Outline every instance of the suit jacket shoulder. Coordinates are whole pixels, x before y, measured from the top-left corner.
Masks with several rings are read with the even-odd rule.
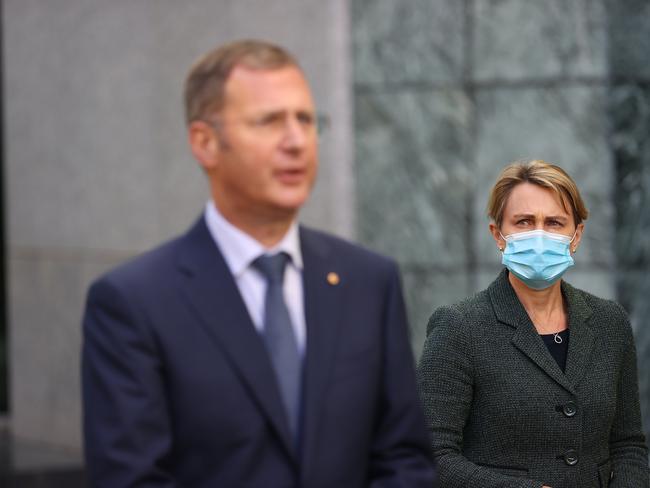
[[[429,320],[427,326],[427,336],[431,333],[434,328],[444,327],[451,328],[450,332],[456,334],[471,334],[473,329],[480,329],[481,327],[493,322],[494,316],[487,290],[483,290],[454,304],[441,306],[434,311]]]
[[[367,290],[372,293],[384,294],[387,286],[391,288],[400,283],[398,264],[392,259],[356,244],[324,232],[301,226],[301,244],[305,266],[305,272],[308,276],[318,268],[328,267],[328,271],[337,272],[342,279],[346,279],[355,291]]]
[[[356,268],[387,270],[396,268],[396,263],[393,259],[375,252],[360,245],[322,231],[313,229],[305,226],[301,226],[301,242],[303,246],[308,247],[320,254],[324,255],[335,253],[337,258],[344,261]]]
[[[178,237],[144,252],[132,258],[110,270],[98,278],[95,283],[105,281],[110,283],[136,286],[143,280],[150,281],[156,278],[156,275],[162,272],[168,272],[173,265],[177,251],[178,245],[182,237]]]
[[[176,303],[182,274],[191,274],[194,269],[204,267],[213,269],[214,261],[221,259],[210,236],[202,214],[186,233],[176,237],[119,265],[96,279],[88,289],[87,307],[99,306],[119,309],[143,320],[153,314],[164,314],[167,306]],[[149,320],[133,322],[142,324],[152,322]]]
[[[627,315],[620,304],[613,300],[602,298],[584,290],[575,287],[566,281],[562,281],[562,291],[570,305],[579,306],[587,306],[594,311],[598,311],[603,312]]]
[[[622,354],[634,347],[634,337],[628,314],[618,302],[598,297],[590,293],[574,287],[563,280],[561,287],[567,303],[570,318],[579,316],[597,337],[608,337],[609,347],[619,347]]]

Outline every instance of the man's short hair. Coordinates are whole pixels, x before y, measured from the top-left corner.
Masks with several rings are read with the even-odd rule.
[[[291,54],[281,47],[265,41],[255,40],[241,40],[223,45],[207,53],[197,60],[189,71],[185,82],[184,95],[186,123],[189,124],[196,120],[205,120],[213,114],[222,109],[225,103],[225,85],[232,71],[239,66],[254,70],[272,70],[291,66],[301,69],[297,61]]]

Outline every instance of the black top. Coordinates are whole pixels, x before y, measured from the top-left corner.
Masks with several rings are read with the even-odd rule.
[[[569,338],[569,329],[566,329],[556,334],[540,334],[549,351],[562,370],[565,371]],[[558,341],[554,340],[556,335],[558,336]],[[557,342],[560,340],[561,338],[561,342]]]

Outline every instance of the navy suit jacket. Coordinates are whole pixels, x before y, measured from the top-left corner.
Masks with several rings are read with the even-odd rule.
[[[301,449],[294,449],[270,360],[225,262],[201,217],[188,233],[116,269],[96,281],[89,290],[83,328],[82,378],[86,461],[91,484],[98,487],[259,487],[270,488],[293,487],[431,487],[434,478],[424,421],[417,395],[399,278],[394,262],[341,240],[316,231],[301,228],[307,343],[304,373]],[[333,285],[327,277],[332,271],[341,279]]]

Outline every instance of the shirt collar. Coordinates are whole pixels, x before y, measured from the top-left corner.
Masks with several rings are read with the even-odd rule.
[[[300,270],[304,269],[300,245],[300,241],[297,223],[294,221],[285,235],[277,245],[271,248],[266,248],[254,238],[233,225],[222,216],[216,207],[212,199],[206,203],[204,216],[209,232],[219,248],[231,272],[235,277],[239,277],[250,265],[256,258],[263,254],[275,254],[279,252],[285,252],[290,256],[292,265]]]

